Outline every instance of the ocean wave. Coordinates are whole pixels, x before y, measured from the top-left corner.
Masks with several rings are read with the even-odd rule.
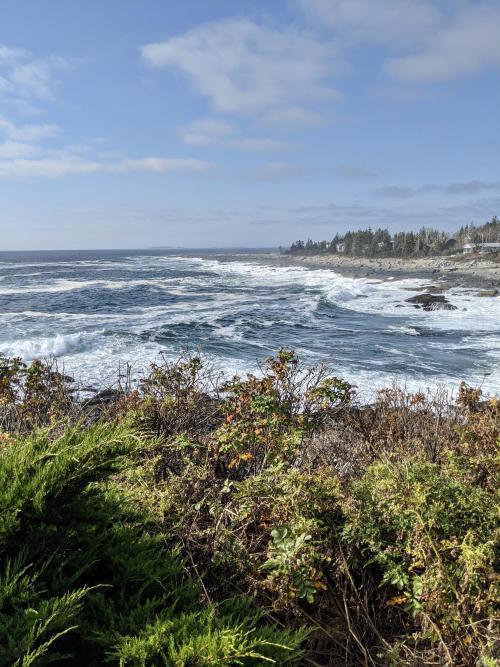
[[[16,287],[4,287],[0,288],[0,295],[33,294],[55,293],[97,288],[104,290],[122,290],[140,286],[155,287],[163,289],[169,286],[170,281],[161,279],[107,280],[69,280],[57,279],[43,286],[38,283],[25,285]]]
[[[270,267],[241,262],[233,262],[223,263],[216,260],[206,260],[205,265],[209,266],[215,271],[230,275],[244,275],[255,281],[271,281],[276,284],[295,284],[308,289],[316,289],[331,302],[360,313],[374,313],[401,317],[404,308],[405,316],[415,320],[421,320],[429,327],[440,328],[496,330],[500,321],[500,298],[483,298],[469,294],[470,290],[458,288],[450,289],[446,297],[458,309],[451,311],[425,311],[415,308],[405,300],[410,296],[408,289],[422,287],[429,281],[421,279],[394,279],[390,282],[359,278],[347,278],[330,269],[311,269],[303,267]]]
[[[416,388],[440,384],[456,388],[462,378],[489,388],[500,383],[499,344],[500,298],[480,298],[469,291],[453,288],[446,296],[459,310],[424,312],[405,302],[412,295],[407,289],[423,287],[424,281],[408,280],[376,281],[369,278],[347,278],[329,269],[310,269],[303,267],[267,266],[241,260],[228,262],[212,258],[146,255],[39,264],[41,275],[6,275],[0,287],[0,351],[30,360],[37,357],[62,357],[70,375],[104,385],[114,380],[120,363],[131,362],[139,375],[161,352],[174,359],[185,345],[210,353],[218,368],[233,372],[255,371],[259,363],[281,346],[294,347],[306,363],[333,362],[335,371],[368,392],[399,379]],[[7,297],[27,295],[23,310],[12,311],[21,300]],[[72,296],[55,298],[56,292],[66,292]],[[37,271],[22,263],[23,270]]]
[[[87,333],[85,332],[68,334],[57,334],[54,336],[42,337],[31,339],[24,339],[13,341],[5,341],[0,344],[0,351],[4,354],[11,357],[19,357],[28,362],[36,359],[55,358],[70,354],[80,353],[90,349],[94,346],[99,336],[98,332]]]
[[[389,325],[386,330],[390,333],[398,334],[402,334],[414,336],[419,336],[420,334],[414,327],[403,325]]]

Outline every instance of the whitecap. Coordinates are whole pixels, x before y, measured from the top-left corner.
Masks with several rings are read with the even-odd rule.
[[[0,351],[4,354],[10,357],[20,357],[27,362],[37,359],[56,358],[64,355],[78,353],[88,350],[95,344],[98,333],[83,333],[63,334],[57,334],[54,336],[42,337],[31,339],[22,339],[14,341],[4,341],[0,343]]]

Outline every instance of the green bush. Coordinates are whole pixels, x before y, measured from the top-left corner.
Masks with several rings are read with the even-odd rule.
[[[344,534],[346,540],[360,549],[367,562],[376,563],[381,569],[381,584],[390,584],[394,592],[386,602],[388,607],[401,606],[416,624],[410,643],[421,647],[431,643],[441,650],[445,664],[472,664],[472,660],[487,657],[494,644],[492,620],[499,601],[498,579],[495,574],[496,551],[499,537],[498,516],[498,495],[465,479],[467,468],[459,457],[449,453],[448,462],[442,466],[420,460],[407,460],[396,463],[378,463],[369,468],[362,479],[354,485],[347,509],[347,518]]]
[[[56,362],[42,362],[34,359],[28,366],[19,358],[7,358],[0,352],[0,430],[26,434],[39,427],[74,421],[81,412],[81,406],[74,400],[71,384],[73,379],[59,372]]]
[[[61,661],[66,664],[169,665],[173,666],[291,664],[297,659],[304,632],[278,631],[263,622],[260,613],[252,609],[250,602],[231,601],[219,606],[200,602],[200,592],[186,574],[179,556],[165,545],[165,538],[147,515],[111,476],[123,470],[145,445],[125,423],[100,425],[86,431],[73,428],[52,442],[48,433],[35,433],[27,439],[4,443],[0,455],[0,665],[23,666]]]
[[[294,353],[282,349],[276,358],[269,359],[260,377],[251,375],[220,383],[197,357],[155,367],[141,386],[99,417],[99,424],[65,429],[78,413],[70,403],[71,418],[55,422],[50,431],[32,433],[35,424],[46,423],[43,383],[55,378],[36,364],[31,375],[17,362],[0,364],[0,501],[0,666],[50,663],[183,666],[288,664],[333,665],[492,667],[500,656],[496,639],[498,598],[498,467],[500,402],[482,400],[481,391],[462,385],[456,402],[443,395],[410,394],[399,388],[381,391],[372,407],[352,404],[352,388],[323,369],[303,369]],[[48,403],[66,410],[56,392]]]

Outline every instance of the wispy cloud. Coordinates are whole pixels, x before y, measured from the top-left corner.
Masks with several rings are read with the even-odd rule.
[[[369,226],[373,228],[384,227],[394,230],[414,229],[423,225],[455,229],[467,221],[484,221],[491,218],[491,212],[497,210],[500,205],[500,198],[489,199],[485,198],[451,205],[414,206],[410,207],[399,205],[375,205],[364,203],[333,203],[287,208],[269,208],[253,218],[252,225],[270,225],[293,226],[297,228],[296,237],[307,237],[315,227],[323,230],[313,232],[326,238],[338,231],[345,231]]]
[[[176,172],[202,172],[210,170],[213,166],[208,162],[193,158],[175,158],[160,156],[150,156],[138,158],[130,158],[117,151],[99,151],[97,145],[103,141],[58,146],[55,140],[59,138],[60,128],[55,123],[41,123],[35,124],[17,123],[6,117],[0,115],[0,178],[19,178],[38,177],[59,178],[73,174],[117,173],[122,174],[133,172],[164,174]],[[29,52],[0,46],[0,71],[8,71],[9,80],[0,78],[0,86],[10,94],[20,92],[19,86],[35,95],[45,97],[49,95],[50,72],[52,67],[62,67],[61,60],[55,57],[45,61],[33,59]]]
[[[206,172],[213,168],[212,164],[199,159],[183,158],[148,157],[137,159],[126,159],[115,163],[101,164],[101,170],[120,173],[133,172],[168,173],[175,172]]]
[[[0,96],[14,98],[36,97],[41,98],[50,98],[56,80],[57,72],[67,68],[69,64],[68,60],[60,56],[53,55],[43,58],[37,58],[27,50],[0,45]]]
[[[58,133],[59,129],[57,125],[52,123],[30,124],[16,124],[0,116],[0,134],[2,133],[9,139],[15,141],[37,142],[42,139],[56,135]]]
[[[237,128],[233,125],[226,122],[219,121],[212,119],[200,119],[182,128],[181,135],[185,143],[189,145],[200,146],[212,146],[228,148],[246,151],[254,151],[258,152],[286,150],[293,147],[293,143],[266,137],[251,137],[241,136]]]
[[[235,129],[231,124],[213,119],[208,118],[197,120],[182,128],[181,134],[185,143],[191,145],[198,145],[203,146],[219,142],[236,133]]]
[[[444,192],[448,194],[476,194],[483,191],[500,191],[500,181],[494,182],[489,182],[474,180],[466,182],[450,184],[444,187]]]
[[[35,145],[27,143],[7,141],[0,144],[0,160],[4,160],[22,158],[27,158],[32,157],[40,153],[40,148]]]
[[[371,0],[296,0],[311,23],[330,30],[340,45],[347,50],[353,45],[366,44],[379,44],[387,50],[382,62],[382,71],[394,78],[407,83],[422,83],[448,80],[464,75],[470,75],[490,67],[500,68],[500,41],[497,36],[500,23],[500,4],[495,0],[466,0],[444,3],[427,0],[379,0],[375,3]]]
[[[342,41],[349,43],[355,42],[384,44],[391,47],[412,45],[425,41],[429,33],[439,27],[442,18],[434,3],[423,0],[377,0],[376,4],[371,0],[298,0],[300,6],[305,14],[314,25],[334,30]]]
[[[375,196],[392,199],[406,199],[422,195],[437,193],[452,195],[472,195],[487,191],[500,191],[500,181],[493,182],[473,180],[465,182],[446,184],[427,184],[416,188],[404,186],[390,186],[379,188],[374,192]]]
[[[180,36],[164,41],[143,46],[141,52],[146,63],[155,68],[171,68],[179,70],[186,75],[198,93],[209,98],[215,110],[235,114],[249,114],[277,112],[292,108],[307,106],[314,101],[334,99],[338,94],[331,84],[330,77],[340,63],[338,52],[331,41],[322,41],[310,33],[290,28],[277,29],[258,25],[250,20],[239,19],[214,22],[201,25]]]
[[[44,150],[38,149],[39,155],[33,158],[28,150],[23,155],[23,151],[15,148],[9,152],[8,144],[0,145],[0,178],[19,178],[38,177],[59,178],[74,174],[94,174],[98,173],[121,174],[136,172],[159,174],[165,174],[177,172],[207,172],[214,167],[209,163],[198,159],[182,158],[148,157],[135,159],[129,158],[113,161],[81,156],[85,151],[80,147],[76,147],[57,150]]]
[[[498,35],[498,29],[500,25],[500,5],[496,2],[479,3],[463,8],[446,26],[433,33],[423,48],[411,54],[389,59],[384,66],[384,70],[391,75],[407,82],[414,83],[438,81],[455,78],[461,75],[469,75],[489,67],[500,68],[500,41]]]

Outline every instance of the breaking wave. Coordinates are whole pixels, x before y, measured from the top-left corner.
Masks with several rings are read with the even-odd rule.
[[[282,346],[295,348],[307,363],[326,363],[359,386],[370,390],[398,379],[415,388],[441,384],[452,387],[463,379],[494,391],[500,383],[500,298],[478,298],[473,290],[451,289],[446,296],[457,310],[423,312],[405,301],[423,283],[413,280],[374,281],[343,277],[331,270],[266,265],[243,260],[224,261],[211,257],[195,257],[169,253],[126,253],[52,254],[28,258],[14,257],[0,263],[0,352],[30,360],[41,356],[62,358],[70,374],[90,379],[97,363],[100,373],[96,383],[115,374],[119,364],[128,361],[143,369],[161,352],[172,357],[187,348],[203,351],[220,368],[232,372],[255,371],[261,361]]]

